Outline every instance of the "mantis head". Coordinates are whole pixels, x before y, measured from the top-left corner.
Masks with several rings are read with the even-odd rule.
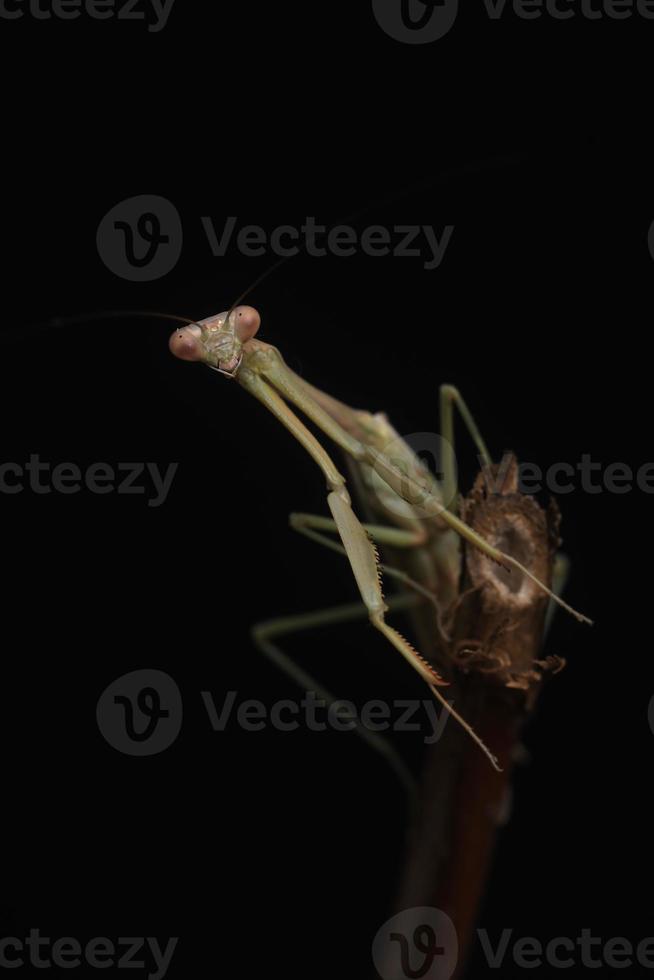
[[[260,316],[254,308],[249,306],[238,306],[233,309],[180,328],[174,332],[169,341],[170,350],[178,358],[188,361],[201,361],[211,367],[231,376],[235,374],[241,361],[243,346],[255,336],[260,324]]]

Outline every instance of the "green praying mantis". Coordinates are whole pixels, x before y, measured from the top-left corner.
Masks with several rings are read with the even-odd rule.
[[[414,669],[440,703],[482,749],[497,770],[499,761],[441,692],[447,683],[441,675],[385,617],[391,608],[401,607],[414,597],[434,605],[434,629],[440,628],[440,614],[457,598],[462,562],[461,541],[471,545],[493,562],[503,576],[513,575],[512,590],[538,589],[582,622],[591,622],[535,576],[524,563],[481,536],[458,515],[454,446],[454,413],[457,409],[485,465],[491,465],[490,455],[464,399],[453,385],[442,385],[440,391],[440,417],[443,442],[442,479],[438,480],[394,429],[385,415],[350,408],[306,381],[288,367],[278,349],[256,338],[261,318],[252,306],[235,305],[228,311],[196,322],[187,320],[170,337],[170,350],[181,360],[199,362],[240,384],[270,411],[306,451],[324,475],[330,517],[307,514],[291,514],[290,526],[312,540],[347,556],[362,601],[358,604],[272,621],[252,630],[256,645],[306,689],[319,689],[311,677],[291,661],[272,641],[283,634],[328,623],[346,622],[367,614],[371,624]],[[325,448],[299,417],[300,412],[349,459],[352,484],[379,522],[362,523],[354,511],[346,480]],[[411,553],[416,574],[380,561],[377,545]],[[382,590],[382,575],[398,580],[404,588],[404,594],[386,601]],[[389,754],[370,734],[362,733],[377,749]]]

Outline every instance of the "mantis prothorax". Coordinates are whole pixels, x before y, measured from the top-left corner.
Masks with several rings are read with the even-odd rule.
[[[455,511],[456,481],[453,475],[453,459],[445,458],[442,486],[424,467],[408,445],[400,440],[385,416],[352,409],[307,383],[286,365],[278,349],[255,338],[261,322],[258,312],[250,306],[237,306],[231,310],[177,329],[170,339],[171,353],[183,360],[200,362],[236,381],[259,400],[299,442],[322,471],[327,485],[327,500],[332,518],[292,514],[291,524],[307,536],[346,554],[370,622],[414,668],[446,710],[466,729],[498,769],[497,760],[470,727],[438,690],[448,683],[384,617],[388,609],[382,592],[381,569],[399,578],[418,591],[427,591],[402,573],[381,565],[373,540],[399,548],[421,547],[427,538],[426,523],[432,538],[450,542],[439,550],[438,564],[446,594],[459,570],[458,535],[504,569],[520,577],[521,587],[536,587],[579,620],[591,623],[534,576],[520,561],[491,544],[460,519]],[[389,504],[384,510],[395,527],[363,525],[354,513],[345,480],[325,449],[289,406],[293,405],[352,460],[364,486],[371,488],[373,476]],[[490,456],[462,398],[452,386],[441,387],[442,428],[449,447],[452,442],[454,405],[458,408],[484,461],[490,465]],[[324,535],[337,532],[343,547]],[[417,517],[415,502],[419,502],[421,521]],[[385,449],[392,442],[393,457]]]

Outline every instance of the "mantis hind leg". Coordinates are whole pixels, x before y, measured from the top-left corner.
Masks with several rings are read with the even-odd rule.
[[[297,663],[274,642],[278,638],[321,627],[347,623],[365,619],[368,612],[364,604],[359,602],[317,611],[270,620],[256,625],[251,630],[252,639],[257,649],[304,691],[313,691],[328,707],[337,702],[335,696]],[[410,799],[414,801],[416,788],[413,777],[399,754],[385,737],[370,730],[356,720],[355,732],[370,748],[381,756],[405,788]],[[394,609],[408,608],[416,604],[416,596],[394,597],[388,604]]]
[[[492,461],[484,440],[472,415],[458,389],[449,383],[440,386],[440,421],[442,444],[442,488],[444,503],[451,512],[457,513],[457,471],[454,444],[454,407],[456,406],[472,440],[477,448],[482,465],[489,466]]]

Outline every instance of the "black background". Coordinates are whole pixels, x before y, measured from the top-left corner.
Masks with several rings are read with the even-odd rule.
[[[438,384],[450,380],[463,390],[492,448],[543,464],[582,458],[639,466],[653,459],[649,420],[651,258],[646,237],[654,215],[648,70],[654,23],[642,20],[489,20],[480,5],[463,13],[448,36],[425,46],[399,44],[381,31],[368,4],[213,5],[178,0],[165,30],[154,35],[141,23],[1,21],[4,159],[3,232],[2,459],[24,463],[32,452],[49,462],[180,462],[166,505],[151,509],[142,495],[0,495],[4,574],[2,699],[3,811],[2,935],[66,936],[180,936],[168,976],[237,976],[281,969],[287,977],[371,975],[370,942],[391,907],[402,855],[404,812],[400,790],[378,761],[349,734],[212,731],[199,692],[273,701],[296,693],[253,649],[247,631],[259,620],[356,598],[346,563],[291,534],[286,519],[292,509],[325,513],[323,478],[285,432],[238,385],[169,356],[165,321],[92,321],[57,330],[34,326],[52,318],[108,309],[154,309],[198,318],[225,309],[270,262],[270,257],[212,256],[199,220],[204,215],[272,228],[313,217],[329,226],[352,214],[354,227],[416,223],[456,226],[444,262],[431,272],[413,258],[293,258],[250,298],[263,314],[262,338],[280,347],[293,369],[350,404],[388,412],[399,432],[438,431]],[[568,668],[545,691],[525,738],[532,762],[517,775],[512,820],[505,830],[479,924],[498,934],[577,937],[584,926],[603,938],[652,936],[650,781],[654,738],[646,717],[652,692],[648,496],[640,492],[590,495],[578,490],[559,498],[572,575],[566,597],[598,621],[591,630],[559,614],[548,647],[568,659]],[[103,740],[94,721],[97,698],[112,680],[139,667],[156,667],[174,676],[185,702],[183,733],[168,751],[144,760],[120,755]],[[156,193],[175,203],[184,224],[183,258],[169,275],[152,283],[129,284],[104,267],[94,243],[99,221],[119,200]],[[365,624],[294,638],[287,647],[343,696],[355,699],[424,696],[410,673]],[[420,765],[421,737],[404,734],[397,745],[412,768]],[[466,486],[475,474],[474,450],[462,438],[460,458]],[[470,975],[495,975],[477,954]]]

